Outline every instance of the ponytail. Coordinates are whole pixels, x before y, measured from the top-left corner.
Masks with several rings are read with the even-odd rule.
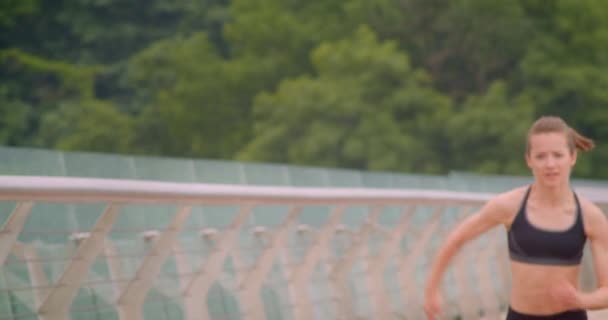
[[[580,150],[583,151],[588,151],[592,150],[595,146],[595,143],[590,139],[580,134],[575,130],[573,128],[569,128],[569,134],[571,137],[575,147]]]

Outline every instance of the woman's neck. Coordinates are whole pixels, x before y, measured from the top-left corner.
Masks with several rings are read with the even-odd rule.
[[[549,206],[554,207],[560,206],[565,203],[567,203],[572,199],[570,199],[572,192],[571,188],[569,184],[563,184],[558,186],[550,187],[544,186],[538,183],[534,183],[532,187],[532,192],[534,193],[534,197]]]

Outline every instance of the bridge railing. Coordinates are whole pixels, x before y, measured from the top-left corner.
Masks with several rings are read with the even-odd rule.
[[[152,319],[409,319],[422,317],[421,299],[428,266],[439,244],[458,221],[472,214],[490,198],[493,194],[426,190],[267,187],[80,178],[0,176],[0,209],[7,211],[0,234],[0,319],[117,319],[121,320]],[[509,274],[504,230],[497,228],[462,249],[446,276],[444,293],[448,317],[464,319],[495,318],[508,304]],[[579,192],[602,206],[608,205],[607,191],[580,187]],[[583,270],[585,286],[593,286],[591,263],[586,257]]]

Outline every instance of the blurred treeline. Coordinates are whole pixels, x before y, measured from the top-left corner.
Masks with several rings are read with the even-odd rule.
[[[537,116],[547,114],[561,115],[576,129],[596,140],[599,148],[580,157],[575,176],[608,179],[608,71],[608,1],[598,0],[176,0],[3,0],[0,4],[0,144],[70,150],[275,162],[321,166],[423,173],[442,173],[453,170],[503,174],[527,173],[523,155],[526,130]]]

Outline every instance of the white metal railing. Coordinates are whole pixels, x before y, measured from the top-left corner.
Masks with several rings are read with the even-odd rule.
[[[0,290],[22,300],[33,315],[45,320],[68,319],[80,289],[89,287],[112,308],[121,320],[144,319],[144,307],[153,290],[180,307],[181,312],[175,317],[189,320],[230,318],[211,311],[215,307],[209,297],[212,287],[221,282],[238,303],[234,311],[237,319],[382,319],[419,318],[422,311],[420,306],[424,268],[437,245],[456,221],[472,213],[493,194],[418,190],[356,189],[273,187],[217,185],[79,178],[0,176],[0,201],[15,203],[14,209],[0,231],[0,266],[8,280],[0,284]],[[464,248],[449,271],[445,295],[449,313],[468,319],[476,319],[481,310],[488,317],[494,317],[505,308],[509,278],[503,230],[494,230],[482,239]],[[32,210],[41,203],[80,204],[106,204],[91,230],[67,231],[72,241],[53,245],[19,241]],[[125,241],[110,236],[124,207],[143,204],[176,206],[169,223],[143,231],[144,241],[149,247],[135,267],[127,261],[133,256],[123,248]],[[219,230],[203,225],[196,225],[210,250],[186,252],[180,237],[193,214],[201,214],[199,209],[219,205],[238,206],[229,224]],[[39,257],[44,246],[60,251],[71,246],[71,255],[65,259],[54,282],[47,274],[52,262]],[[255,208],[279,206],[287,209],[286,214],[277,216],[275,225],[249,225]],[[332,210],[321,226],[310,226],[300,221],[306,215],[312,215],[307,208],[325,206]],[[251,227],[253,236],[259,241],[258,254],[250,256],[251,264],[244,263],[243,247],[250,245],[242,240],[246,227]],[[578,192],[602,206],[608,205],[608,192],[599,189],[577,188]],[[354,229],[346,226],[343,221],[352,207],[364,208],[366,218]],[[272,315],[261,291],[269,287],[283,293],[275,298],[280,315]],[[18,279],[7,266],[9,257],[27,271],[27,283],[16,284]],[[163,281],[162,268],[168,260],[174,261],[176,273],[167,281]],[[400,212],[394,223],[384,224],[379,221],[389,208]],[[110,271],[108,280],[96,275],[93,266],[101,263]],[[32,299],[20,298],[19,287],[30,291]],[[290,239],[303,237],[303,246],[298,248]],[[344,244],[339,255],[331,249],[338,243]],[[112,293],[107,293],[97,286],[109,285]],[[11,314],[0,319],[19,319],[19,315]],[[129,265],[134,270],[130,276],[124,271]],[[231,272],[225,265],[229,259],[233,266]],[[585,261],[585,273],[589,274],[589,262]],[[470,281],[471,271],[478,281]]]

